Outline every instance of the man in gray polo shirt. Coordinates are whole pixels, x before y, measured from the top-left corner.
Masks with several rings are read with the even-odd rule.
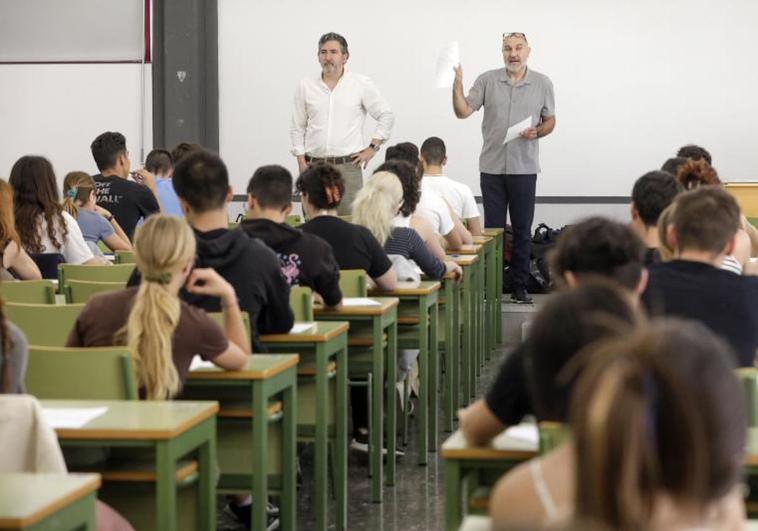
[[[462,68],[458,65],[453,88],[453,106],[456,117],[465,119],[484,106],[482,126],[483,145],[480,157],[480,184],[483,200],[486,227],[505,227],[509,206],[513,237],[513,249],[511,262],[512,284],[513,288],[511,300],[518,303],[532,303],[526,289],[528,277],[531,240],[531,228],[534,212],[536,177],[539,172],[539,139],[551,133],[555,125],[555,108],[552,82],[547,76],[527,68],[526,64],[531,51],[524,33],[504,33],[502,50],[505,67],[483,73],[476,80],[468,95],[464,97],[462,79]],[[520,136],[504,144],[508,128],[521,122],[531,117],[531,126],[520,132]]]

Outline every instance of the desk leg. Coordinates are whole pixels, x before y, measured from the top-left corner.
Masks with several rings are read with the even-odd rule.
[[[296,448],[297,431],[296,368],[291,368],[288,380],[288,385],[282,393],[283,410],[282,429],[282,487],[280,511],[282,530],[296,530],[296,469],[297,455]]]
[[[445,527],[447,531],[454,531],[458,529],[461,521],[461,473],[459,463],[453,459],[449,459],[445,461]]]
[[[458,342],[455,335],[455,313],[453,309],[455,305],[453,283],[450,279],[445,282],[445,335],[446,339],[445,350],[446,357],[445,370],[445,424],[444,428],[447,433],[453,431],[453,426],[455,411],[455,394],[456,390],[454,384],[454,368],[457,362],[458,358],[457,354]]]
[[[267,397],[263,392],[263,380],[255,380],[253,384],[253,388],[251,410],[253,414],[252,423],[253,439],[253,469],[251,491],[253,503],[251,508],[252,512],[251,528],[256,529],[265,529],[267,525],[267,513],[266,509],[268,492],[268,458],[268,440]]]
[[[449,309],[453,315],[452,321],[453,325],[452,342],[448,342],[451,346],[452,354],[450,358],[450,365],[452,376],[452,384],[449,391],[452,397],[452,410],[454,416],[460,404],[460,399],[461,383],[460,383],[461,344],[460,308],[461,302],[461,289],[460,285],[455,285],[452,289],[452,295],[453,301],[452,305]],[[451,424],[450,431],[452,431],[452,423],[455,419],[451,419]]]
[[[177,513],[175,472],[176,456],[172,453],[171,441],[157,441],[156,448],[156,459],[157,475],[156,494],[157,528],[163,531],[175,531],[177,527]],[[206,482],[210,480],[211,467],[209,458],[211,441],[201,445],[200,456],[201,479],[204,470],[207,475]],[[208,500],[202,500],[207,491],[201,494],[201,513],[203,504],[207,504]],[[202,493],[203,487],[202,481],[200,487]],[[211,505],[215,508],[215,499]]]
[[[439,390],[439,359],[438,332],[438,302],[435,302],[429,309],[431,315],[430,324],[429,373],[428,377],[429,381],[429,395],[430,401],[429,424],[429,452],[437,452],[438,430]]]
[[[463,406],[467,405],[472,395],[471,369],[472,349],[471,339],[472,335],[471,302],[472,279],[471,268],[467,266],[464,270],[464,279],[462,291],[462,309],[463,331],[462,368]]]
[[[348,448],[347,431],[347,419],[348,413],[347,402],[348,369],[347,334],[341,336],[341,344],[337,354],[336,395],[335,439],[335,458],[336,462],[334,484],[335,482],[336,508],[336,529],[340,531],[347,529],[347,455]]]
[[[397,396],[396,392],[397,374],[397,321],[395,320],[388,328],[388,341],[386,362],[388,387],[387,398],[387,409],[386,413],[387,425],[386,429],[387,433],[387,465],[386,484],[390,486],[395,485],[396,465],[397,431]]]
[[[384,403],[383,392],[385,384],[384,375],[384,350],[382,346],[382,339],[383,331],[381,325],[381,316],[372,318],[372,339],[373,343],[372,354],[372,388],[368,390],[372,395],[372,431],[370,435],[373,445],[372,451],[369,457],[373,462],[372,491],[372,502],[382,503],[383,473],[383,461],[382,450],[384,446],[383,428],[384,424],[383,409]],[[394,459],[394,454],[386,456],[388,460]],[[395,387],[390,387],[390,392]]]
[[[496,237],[496,254],[495,258],[496,264],[496,288],[495,292],[496,318],[496,336],[498,345],[502,345],[503,341],[502,308],[501,304],[503,284],[503,254],[504,236],[502,234]]]
[[[428,460],[427,455],[429,447],[428,429],[429,423],[429,405],[430,401],[429,394],[430,391],[429,386],[430,381],[429,374],[429,312],[426,302],[426,296],[419,297],[419,306],[418,310],[419,320],[418,338],[419,346],[419,377],[420,381],[419,390],[419,424],[418,428],[419,446],[419,465],[426,465]]]
[[[327,529],[327,519],[328,473],[327,469],[328,457],[328,432],[329,428],[328,421],[328,405],[328,392],[327,353],[324,343],[318,343],[315,350],[316,360],[316,414],[314,452],[314,464],[315,486],[314,498],[316,518],[316,528],[320,530]],[[336,370],[340,370],[339,364]]]
[[[487,360],[491,359],[494,349],[497,333],[497,326],[496,319],[498,314],[496,303],[497,290],[496,259],[495,252],[496,248],[494,242],[489,247],[487,254],[486,268],[487,280],[487,290],[488,326],[487,335],[488,340],[487,351]]]

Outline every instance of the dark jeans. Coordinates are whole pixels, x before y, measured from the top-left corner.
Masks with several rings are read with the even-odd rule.
[[[531,247],[531,229],[534,215],[536,180],[536,174],[496,174],[480,173],[480,184],[483,201],[485,227],[500,228],[505,228],[508,211],[510,206],[510,216],[513,233],[513,246],[511,262],[512,288],[526,288],[529,271],[529,262]]]

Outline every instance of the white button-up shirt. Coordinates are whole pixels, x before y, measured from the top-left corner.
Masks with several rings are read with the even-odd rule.
[[[372,138],[379,138],[385,141],[389,139],[394,120],[394,115],[389,106],[370,79],[364,76],[345,70],[333,91],[324,83],[320,75],[303,79],[298,85],[294,98],[294,107],[290,131],[292,150],[292,154],[297,156],[307,154],[314,157],[336,157],[350,155],[360,151],[367,146],[363,138],[363,129],[366,113],[379,122]]]

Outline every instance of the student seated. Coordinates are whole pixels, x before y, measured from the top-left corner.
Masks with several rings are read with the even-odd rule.
[[[76,220],[61,207],[55,175],[51,164],[47,159],[37,156],[24,156],[15,163],[11,171],[9,183],[13,189],[14,196],[13,203],[16,226],[22,247],[29,253],[61,254],[66,263],[100,265],[109,264],[106,260],[94,256],[85,241]]]
[[[531,341],[527,343],[525,353],[529,391],[538,420],[569,424],[569,405],[575,383],[581,372],[582,353],[593,344],[627,336],[641,319],[635,299],[608,279],[588,281],[572,290],[557,294],[549,300],[537,315],[530,330]],[[518,466],[499,480],[490,497],[490,513],[496,524],[516,524],[524,529],[536,529],[566,518],[570,513],[574,497],[571,446],[564,444],[546,456]]]
[[[340,204],[344,194],[344,181],[338,169],[328,164],[317,163],[309,165],[297,179],[296,188],[300,194],[304,213],[307,221],[299,228],[304,232],[316,235],[329,243],[340,270],[362,269],[380,290],[394,290],[397,285],[397,279],[391,263],[381,245],[367,228],[337,218],[337,208]]]
[[[453,272],[459,277],[462,269],[453,261],[442,261],[431,254],[416,231],[408,227],[393,226],[393,221],[402,203],[403,189],[399,179],[395,174],[388,171],[379,171],[370,178],[359,192],[353,204],[353,223],[365,226],[384,247],[385,252],[390,256],[397,255],[416,263],[427,277],[436,280],[442,278],[447,272]]]
[[[746,407],[741,385],[734,376],[731,350],[698,323],[674,320],[655,323],[632,338],[620,339],[600,348],[574,388],[571,413],[576,479],[575,520],[579,529],[641,529],[653,531],[679,531],[699,529],[737,530],[743,528],[745,517],[742,480],[746,436]]]
[[[599,277],[612,280],[621,286],[634,299],[645,289],[647,274],[643,266],[645,247],[637,235],[625,225],[599,217],[589,218],[569,227],[560,235],[551,258],[551,268],[560,286],[570,289],[588,280]],[[531,333],[525,343],[518,347],[505,360],[485,397],[458,411],[459,426],[468,442],[473,445],[486,445],[508,426],[518,424],[524,416],[534,412],[526,384],[524,362],[524,352],[532,338]]]
[[[460,245],[472,243],[472,238],[470,233],[463,225],[458,217],[440,195],[431,189],[424,192],[421,186],[423,175],[423,167],[419,155],[419,149],[415,144],[408,142],[403,142],[387,148],[385,159],[385,163],[393,161],[404,161],[410,163],[414,168],[418,187],[421,192],[415,212],[418,216],[426,219],[430,222],[435,233],[439,234],[444,240],[446,247],[452,250],[460,249]]]
[[[327,307],[336,307],[341,303],[342,295],[339,286],[340,273],[330,245],[318,236],[290,227],[285,223],[286,217],[292,210],[292,199],[293,179],[288,170],[279,165],[271,165],[258,168],[250,179],[247,189],[247,218],[239,225],[250,237],[259,238],[277,253],[282,272],[290,285],[309,286]]]
[[[421,183],[423,194],[431,191],[435,192],[443,198],[458,218],[466,222],[467,229],[474,236],[482,235],[482,226],[480,213],[472,191],[468,186],[444,175],[444,167],[447,163],[446,148],[444,141],[437,137],[429,137],[423,143],[420,150],[420,158],[423,169],[423,177]]]
[[[4,301],[0,297],[0,393],[24,393],[24,379],[27,363],[27,340],[22,331],[6,318],[3,309]]]
[[[660,215],[683,189],[676,179],[666,171],[651,171],[639,178],[635,183],[632,191],[631,218],[631,227],[642,239],[646,245],[645,265],[647,266],[661,261],[658,249],[660,245],[657,226]]]
[[[678,196],[673,205],[673,213],[666,234],[669,246],[675,251],[673,261],[654,265],[649,270],[649,283],[641,298],[651,315],[672,315],[700,321],[730,344],[736,353],[738,366],[753,366],[758,340],[758,278],[738,275],[719,269],[724,257],[732,252],[740,218],[739,207],[732,196],[719,187],[704,186]]]
[[[226,166],[218,156],[209,152],[201,151],[192,153],[175,166],[173,183],[187,220],[193,229],[197,244],[196,267],[211,268],[234,287],[241,309],[249,314],[254,352],[266,351],[258,338],[260,334],[287,333],[293,326],[293,316],[289,304],[289,286],[281,272],[276,254],[259,240],[248,237],[240,228],[229,230],[227,204],[231,200],[232,190],[229,184]],[[211,312],[218,312],[221,308],[220,298],[202,293],[183,290],[180,294],[182,300]]]
[[[13,191],[10,185],[0,178],[0,280],[11,280],[15,279],[26,280],[41,279],[41,273],[38,267],[22,247],[15,225],[13,198]]]
[[[100,174],[93,176],[96,183],[97,204],[111,212],[130,240],[133,238],[136,226],[140,220],[160,211],[154,177],[151,173],[144,169],[138,169],[133,174],[135,181],[128,180],[130,173],[130,160],[124,136],[117,132],[105,132],[95,138],[90,147],[94,159]]]
[[[153,149],[145,159],[145,170],[154,175],[156,192],[163,213],[183,218],[184,215],[179,204],[177,196],[173,187],[172,176],[175,162],[170,152],[164,149]]]
[[[222,368],[236,371],[246,364],[250,349],[236,294],[233,287],[211,268],[194,268],[196,244],[191,228],[182,220],[171,216],[155,215],[150,217],[138,231],[135,238],[135,260],[143,279],[139,286],[97,295],[90,300],[80,314],[66,344],[71,347],[86,347],[126,345],[133,354],[141,397],[151,400],[165,400],[176,396],[186,378],[192,359],[196,354]],[[223,329],[202,310],[179,300],[178,293],[183,286],[189,293],[220,298],[224,320]]]
[[[92,177],[84,172],[75,171],[68,173],[64,179],[63,188],[63,209],[76,219],[86,243],[96,256],[102,254],[97,245],[100,240],[112,251],[121,250],[131,250],[132,246],[129,239],[112,214],[96,204],[96,185]]]

